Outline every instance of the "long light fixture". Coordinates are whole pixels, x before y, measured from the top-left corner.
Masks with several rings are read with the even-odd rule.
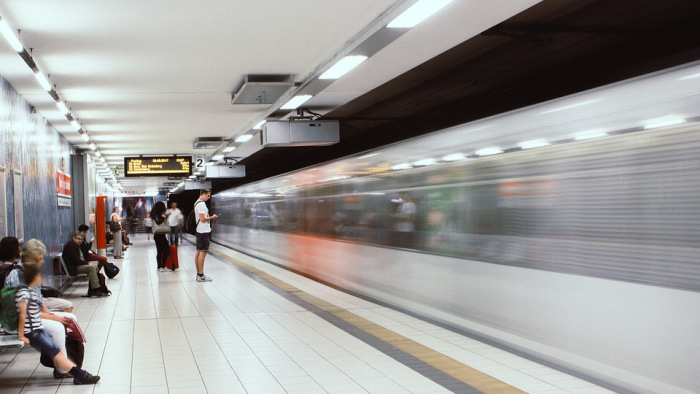
[[[258,130],[260,130],[262,127],[266,122],[266,120],[262,120],[254,126],[253,125],[253,129]]]
[[[59,110],[65,115],[66,115],[70,114],[70,110],[69,110],[64,102],[59,100],[59,101],[56,102],[56,104]]]
[[[429,17],[453,1],[451,0],[420,0],[401,14],[386,26],[390,28],[411,28],[416,26]]]
[[[337,79],[341,77],[356,67],[367,59],[369,57],[358,55],[354,55],[352,56],[346,56],[325,72],[319,76],[319,79]]]
[[[222,160],[224,157],[224,155],[220,154],[218,155],[216,155],[212,157],[212,160],[217,161]]]
[[[49,93],[52,89],[51,85],[46,76],[45,76],[38,70],[34,71],[34,75],[37,80],[43,89],[47,91]]]
[[[19,53],[23,52],[24,50],[23,46],[18,38],[7,24],[1,16],[0,19],[0,32],[5,38],[15,51]]]
[[[237,148],[234,146],[230,146],[222,150],[223,153],[229,153],[235,150]]]
[[[244,134],[235,139],[235,142],[241,143],[246,142],[253,138],[253,135],[248,134]]]
[[[90,139],[89,135],[85,132],[81,134],[81,138],[86,142],[89,142],[90,140]]]
[[[291,110],[296,109],[309,100],[314,96],[310,95],[299,95],[294,97],[281,107],[280,109],[287,110]]]

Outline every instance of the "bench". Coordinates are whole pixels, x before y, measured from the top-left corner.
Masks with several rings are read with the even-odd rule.
[[[22,348],[25,344],[20,340],[19,340],[17,335],[6,334],[4,335],[0,335],[0,349],[13,348]]]

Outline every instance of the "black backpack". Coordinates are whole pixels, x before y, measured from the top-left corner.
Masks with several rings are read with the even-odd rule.
[[[195,204],[192,211],[189,213],[185,224],[185,231],[188,233],[192,235],[196,235],[196,229],[199,222],[197,219],[197,216],[195,212],[196,205],[204,201],[202,201],[198,200]]]

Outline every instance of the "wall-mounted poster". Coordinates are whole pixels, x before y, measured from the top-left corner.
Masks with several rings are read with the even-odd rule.
[[[6,194],[6,171],[4,167],[0,167],[0,238],[3,238],[7,236],[7,217]]]
[[[23,184],[21,171],[13,170],[12,173],[13,185],[14,219],[15,228],[14,235],[22,243],[24,238],[23,215]]]
[[[71,176],[57,169],[57,195],[58,193],[57,201],[59,207],[71,207],[71,194],[72,196]]]

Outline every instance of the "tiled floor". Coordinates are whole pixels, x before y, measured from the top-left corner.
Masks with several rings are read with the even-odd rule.
[[[590,383],[537,364],[425,322],[338,291],[287,271],[218,246],[206,260],[205,270],[215,281],[208,283],[195,283],[193,262],[194,246],[187,242],[179,248],[181,268],[176,272],[156,272],[154,243],[139,235],[121,262],[122,273],[108,284],[114,294],[108,298],[94,299],[78,297],[86,290],[86,282],[77,283],[64,295],[76,304],[76,314],[89,339],[86,348],[85,368],[103,378],[96,386],[74,386],[71,380],[54,380],[49,369],[38,365],[38,353],[29,347],[19,350],[10,349],[0,353],[0,393],[361,393],[439,393],[452,391],[434,381],[438,375],[419,371],[431,371],[431,363],[459,378],[473,367],[476,378],[499,384],[500,389],[481,389],[498,393],[509,384],[509,390],[539,393],[600,393],[609,392]],[[382,339],[379,343],[401,349],[397,356],[346,330],[354,324]],[[418,360],[414,365],[398,362],[414,352]]]

